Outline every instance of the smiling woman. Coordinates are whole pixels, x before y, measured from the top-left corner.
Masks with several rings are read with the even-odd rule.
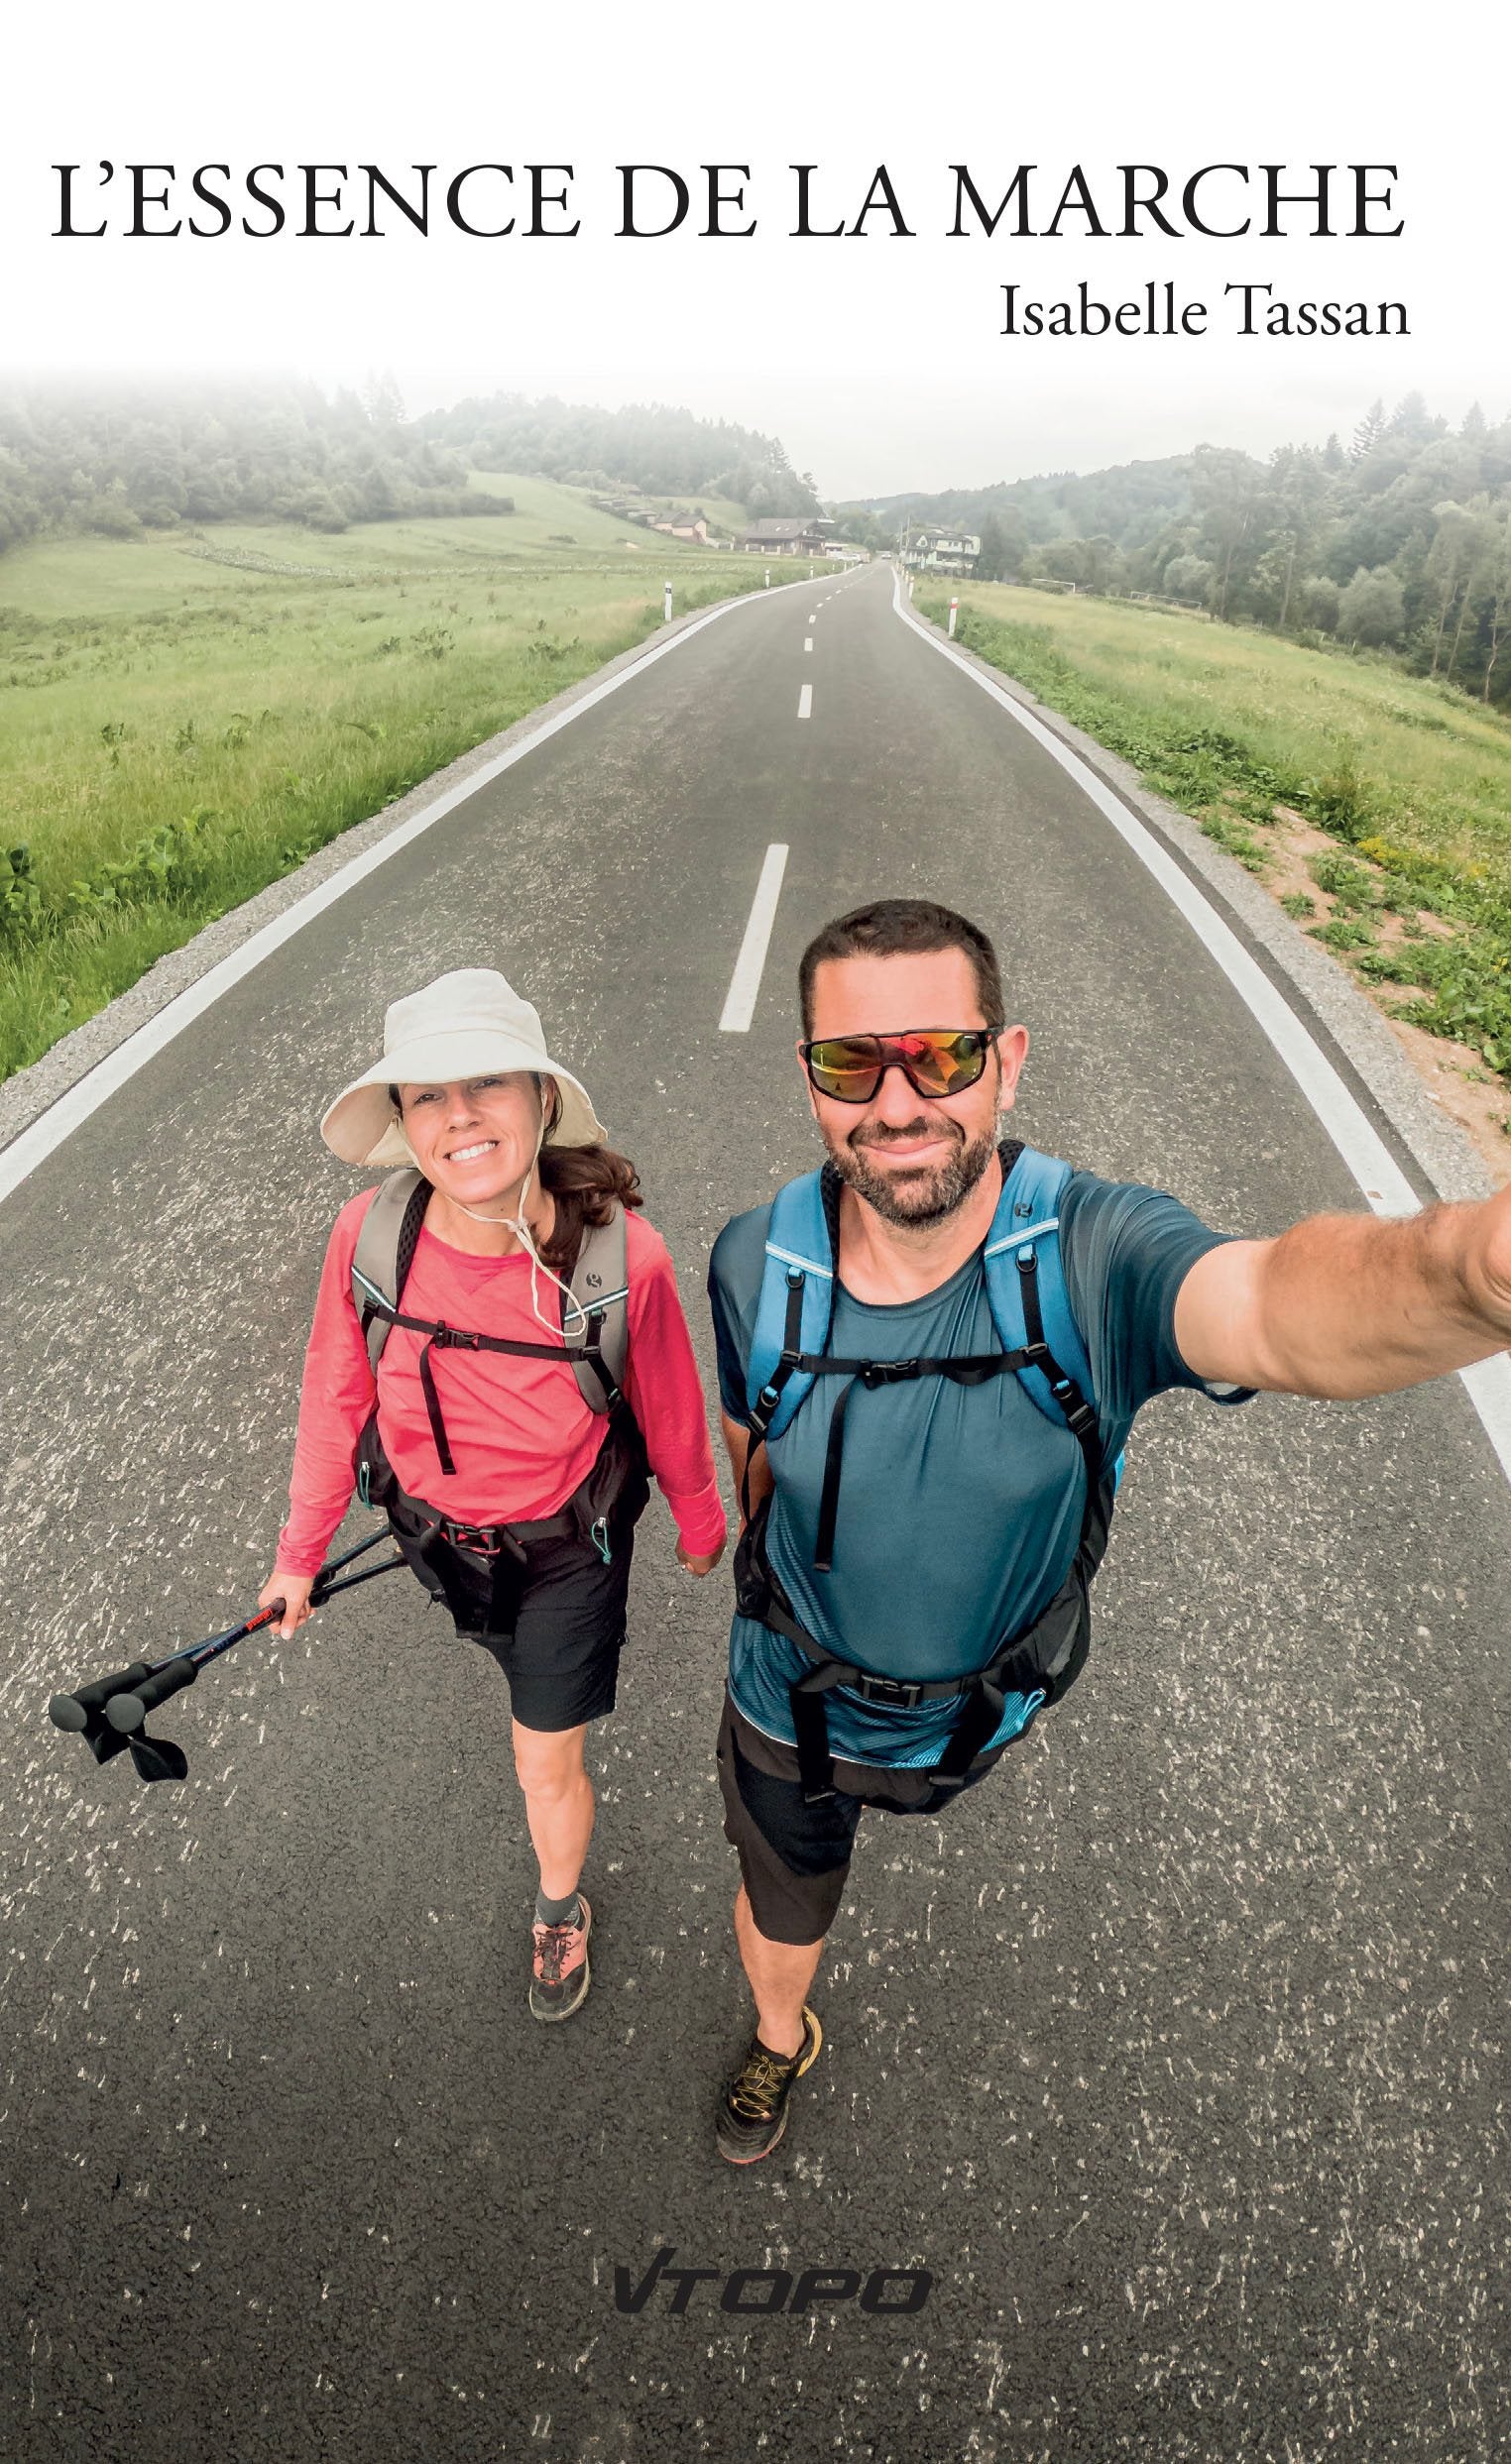
[[[261,1604],[283,1597],[286,1637],[308,1618],[311,1581],[354,1492],[386,1511],[396,1539],[422,1586],[499,1664],[511,1688],[515,1760],[540,1875],[532,1937],[529,2008],[542,2021],[569,2017],[587,1993],[590,1903],[577,1889],[596,1811],[582,1750],[588,1723],[614,1709],[634,1534],[653,1472],[676,1521],[681,1566],[700,1576],[717,1564],[726,1538],[699,1382],[667,1249],[642,1218],[635,1166],[609,1148],[584,1085],[548,1054],[536,1011],[491,969],[457,970],[388,1009],[382,1057],[331,1103],[320,1124],[325,1143],[347,1164],[394,1169],[341,1209],[329,1240],[306,1359],[291,1491],[291,1510]]]

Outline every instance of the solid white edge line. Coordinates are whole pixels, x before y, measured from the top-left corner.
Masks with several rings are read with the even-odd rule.
[[[1008,693],[907,610],[894,572],[893,611],[925,642],[981,688],[1045,748],[1104,816],[1162,887],[1231,982],[1297,1083],[1374,1213],[1401,1217],[1420,1210],[1415,1192],[1352,1094],[1295,1011],[1199,888],[1128,806],[1077,754]],[[1501,1352],[1458,1373],[1508,1481],[1511,1477],[1511,1359]]]
[[[788,853],[787,844],[773,841],[767,847],[747,926],[719,1025],[721,1032],[747,1033],[752,1022]]]
[[[813,691],[812,684],[804,683],[800,689],[797,717],[801,720],[811,717]]]
[[[767,589],[754,589],[703,614],[541,724],[526,736],[453,786],[261,929],[168,1004],[84,1075],[0,1152],[0,1203],[125,1082],[217,1000],[296,933],[412,840],[582,715],[720,618],[748,606],[770,604]],[[793,582],[776,588],[809,587]]]

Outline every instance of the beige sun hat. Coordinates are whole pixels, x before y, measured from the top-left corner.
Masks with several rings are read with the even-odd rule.
[[[499,1071],[529,1070],[552,1076],[559,1090],[559,1111],[545,1143],[568,1145],[603,1144],[607,1136],[579,1079],[548,1055],[538,1014],[496,969],[472,968],[450,971],[419,991],[392,1004],[385,1013],[384,1054],[373,1066],[341,1092],[321,1117],[320,1132],[327,1146],[347,1164],[398,1169],[416,1161],[388,1096],[390,1084],[442,1084]]]

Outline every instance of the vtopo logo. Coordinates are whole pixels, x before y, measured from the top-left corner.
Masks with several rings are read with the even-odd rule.
[[[798,2314],[856,2299],[868,2314],[910,2315],[924,2308],[934,2281],[928,2269],[875,2268],[863,2277],[862,2271],[849,2266],[806,2268],[796,2274],[780,2268],[742,2268],[729,2272],[709,2267],[672,2267],[676,2246],[662,2246],[637,2284],[626,2267],[614,2269],[614,2304],[619,2311],[638,2315],[645,2309],[658,2283],[664,2282],[670,2293],[666,2312],[685,2314],[698,2285],[719,2286],[718,2306],[727,2313],[749,2316],[772,2315],[783,2311]]]

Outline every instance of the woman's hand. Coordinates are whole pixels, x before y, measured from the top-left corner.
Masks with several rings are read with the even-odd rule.
[[[283,1619],[274,1629],[282,1639],[287,1639],[313,1615],[309,1605],[309,1596],[315,1577],[276,1570],[258,1595],[258,1608],[268,1608],[281,1597],[285,1604]]]
[[[711,1572],[719,1562],[724,1552],[726,1542],[722,1539],[711,1553],[700,1555],[691,1555],[679,1538],[676,1545],[676,1556],[681,1567],[692,1576],[701,1578]]]

